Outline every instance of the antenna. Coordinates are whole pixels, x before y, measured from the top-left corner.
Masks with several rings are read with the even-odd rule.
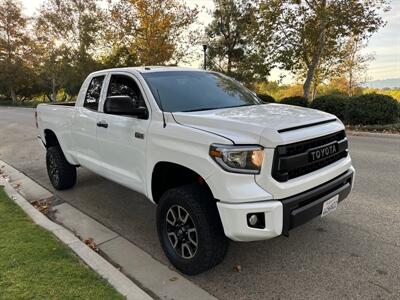
[[[159,93],[159,90],[157,89],[158,98],[160,103],[160,107],[162,112],[163,122],[163,128],[167,127],[166,126],[166,124],[164,112],[162,101]]]

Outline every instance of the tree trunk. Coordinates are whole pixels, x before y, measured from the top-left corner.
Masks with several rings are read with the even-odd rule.
[[[227,70],[227,74],[229,75],[231,74],[232,64],[231,58],[229,54],[228,55]]]
[[[51,102],[56,102],[56,92],[57,94],[56,87],[56,82],[54,74],[52,77],[52,87]]]
[[[348,94],[350,97],[353,96],[353,78],[351,70],[349,74],[348,90]]]
[[[310,91],[313,79],[314,79],[315,73],[315,72],[320,61],[320,58],[322,54],[325,45],[325,33],[326,19],[322,19],[321,21],[320,19],[319,31],[319,35],[317,49],[313,52],[311,61],[308,67],[308,68],[305,81],[303,85],[303,92],[304,98],[309,99],[310,97]],[[321,5],[322,9],[322,14],[323,16],[326,6],[326,0],[323,0]]]
[[[315,73],[315,72],[320,61],[320,58],[324,47],[325,39],[325,29],[322,29],[319,39],[319,44],[317,49],[313,54],[312,59],[307,71],[306,78],[305,83],[304,81],[303,88],[304,98],[309,99],[310,97],[310,91],[313,79],[314,79]]]
[[[311,64],[308,69],[307,72],[306,79],[303,85],[303,94],[304,98],[309,99],[311,85],[314,77],[316,66],[316,65]]]
[[[314,83],[313,87],[312,100],[314,100],[317,96],[317,92],[318,84]]]
[[[17,100],[16,92],[14,88],[12,86],[10,89],[10,94],[12,99],[12,103],[15,104],[16,104]]]

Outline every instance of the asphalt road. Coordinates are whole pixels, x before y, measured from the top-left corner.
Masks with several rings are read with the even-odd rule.
[[[354,192],[339,207],[336,212],[322,219],[318,218],[292,231],[289,238],[280,237],[267,241],[247,243],[231,243],[229,251],[224,262],[209,272],[189,278],[194,282],[221,299],[320,299],[325,298],[400,299],[400,137],[368,137],[350,136],[350,149],[357,172]],[[157,239],[155,224],[155,207],[142,196],[81,168],[78,172],[78,183],[74,189],[56,193],[59,197],[125,237],[163,263],[168,264]],[[0,158],[28,175],[44,186],[53,191],[46,173],[44,159],[45,152],[37,141],[32,109],[0,107]],[[242,272],[233,271],[236,265],[241,265]]]

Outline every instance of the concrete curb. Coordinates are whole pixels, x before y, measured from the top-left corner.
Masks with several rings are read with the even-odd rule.
[[[92,250],[75,236],[74,234],[65,228],[53,222],[37,210],[24,198],[16,191],[6,179],[0,177],[0,186],[4,186],[4,190],[11,199],[24,210],[25,213],[37,224],[43,228],[51,232],[66,245],[90,267],[106,280],[120,293],[128,299],[136,300],[148,300],[153,299],[121,272],[101,256]]]
[[[346,132],[348,135],[355,136],[360,136],[379,137],[395,137],[400,138],[400,134],[385,133],[375,132],[362,131],[346,130]]]

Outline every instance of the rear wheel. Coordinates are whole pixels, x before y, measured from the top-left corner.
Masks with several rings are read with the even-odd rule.
[[[225,256],[228,246],[228,239],[225,237],[215,202],[209,192],[203,187],[196,185],[190,185],[172,189],[166,192],[161,198],[157,208],[157,228],[160,241],[163,249],[167,257],[174,266],[183,273],[190,275],[195,275],[210,269],[222,261]]]
[[[68,162],[65,157],[60,147],[61,146],[52,146],[47,149],[46,158],[46,162],[48,174],[50,180],[54,188],[58,190],[62,190],[66,189],[71,188],[75,185],[76,181],[76,167]]]

